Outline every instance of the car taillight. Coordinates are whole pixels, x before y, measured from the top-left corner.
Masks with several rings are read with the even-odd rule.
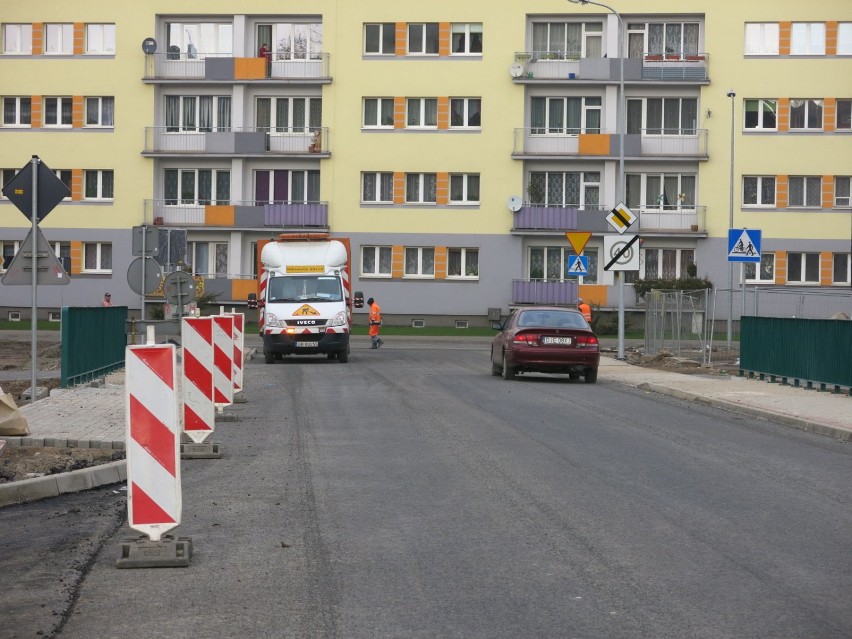
[[[520,333],[515,335],[513,339],[513,343],[518,344],[523,344],[529,346],[539,346],[539,337],[540,337],[538,333],[531,333]]]
[[[582,335],[577,337],[576,338],[575,343],[578,348],[589,347],[593,348],[598,347],[599,343],[597,337],[593,335],[591,336]]]

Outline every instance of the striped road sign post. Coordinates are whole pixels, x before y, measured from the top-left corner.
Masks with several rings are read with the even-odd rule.
[[[234,318],[230,316],[213,316],[213,341],[214,363],[213,371],[214,389],[214,404],[218,408],[233,404],[234,395],[233,372],[234,365],[233,361],[234,347],[233,333],[234,327]]]
[[[126,381],[125,387],[129,526],[148,536],[152,542],[158,542],[163,534],[180,525],[182,506],[179,449],[179,428],[176,381],[176,348],[170,345],[127,346],[125,359]]]
[[[233,358],[234,368],[233,381],[235,393],[243,390],[244,340],[245,315],[241,313],[237,313],[233,310],[229,313],[220,312],[221,315],[230,316],[234,318],[233,333],[234,347]]]
[[[201,443],[215,430],[215,408],[213,398],[214,387],[213,380],[214,357],[213,340],[213,318],[209,317],[183,318],[181,330],[183,371],[182,384],[183,412],[183,431],[196,443]]]

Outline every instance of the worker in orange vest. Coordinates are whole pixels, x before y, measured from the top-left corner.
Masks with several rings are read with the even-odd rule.
[[[591,309],[589,305],[584,302],[582,298],[578,298],[577,303],[578,310],[579,310],[587,322],[591,324],[592,317],[591,313]]]
[[[379,333],[382,322],[381,309],[379,305],[375,301],[371,296],[367,301],[370,310],[369,321],[369,333],[372,343],[371,349],[377,349],[383,344],[383,340],[379,338]]]

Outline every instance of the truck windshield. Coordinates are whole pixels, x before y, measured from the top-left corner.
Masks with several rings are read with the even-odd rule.
[[[318,275],[289,275],[270,278],[268,283],[267,302],[301,302],[305,301],[322,302],[338,302],[343,301],[343,297],[339,278],[334,276]]]

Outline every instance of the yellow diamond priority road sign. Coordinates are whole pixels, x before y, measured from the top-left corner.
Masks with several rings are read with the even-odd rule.
[[[637,220],[637,216],[622,202],[615,207],[606,218],[611,227],[621,235]]]

